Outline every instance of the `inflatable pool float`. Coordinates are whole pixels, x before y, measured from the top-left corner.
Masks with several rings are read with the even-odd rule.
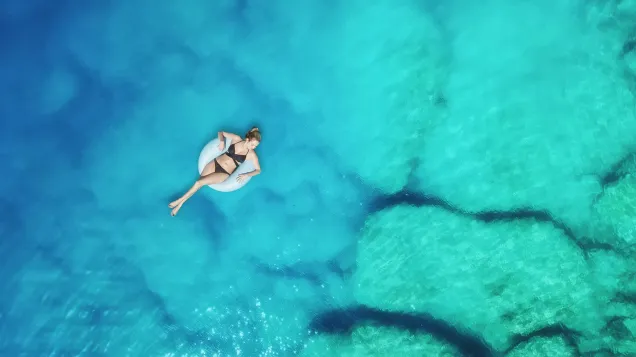
[[[236,181],[238,175],[253,171],[254,167],[252,161],[247,159],[242,163],[241,163],[233,173],[224,181],[220,183],[208,185],[211,188],[217,191],[224,192],[229,192],[237,190],[241,188],[250,181],[251,177],[248,177],[240,183]],[[225,153],[231,144],[231,138],[225,138],[225,146],[223,151],[219,150],[218,146],[220,142],[218,138],[215,138],[205,145],[200,154],[198,162],[198,172],[201,174],[206,165],[222,154]]]

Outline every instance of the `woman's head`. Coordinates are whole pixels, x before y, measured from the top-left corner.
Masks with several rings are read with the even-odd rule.
[[[261,134],[258,128],[254,127],[245,135],[246,139],[246,145],[247,145],[249,149],[253,149],[257,147],[260,143],[261,139]]]

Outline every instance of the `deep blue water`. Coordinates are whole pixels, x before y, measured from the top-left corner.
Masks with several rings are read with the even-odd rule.
[[[179,29],[170,29],[171,10],[149,4],[68,2],[54,4],[9,2],[2,8],[2,158],[8,166],[2,181],[2,235],[3,277],[1,355],[109,356],[144,356],[205,351],[256,355],[269,347],[275,354],[300,349],[310,314],[347,297],[341,273],[352,265],[353,234],[361,223],[366,188],[350,171],[337,169],[336,156],[305,127],[312,117],[296,113],[285,98],[272,94],[248,72],[231,51],[211,45],[207,54],[189,46]],[[190,186],[195,178],[197,153],[220,129],[242,134],[253,125],[261,126],[266,143],[259,148],[264,174],[238,194],[198,193],[175,219],[170,216],[166,205]],[[258,8],[245,15],[246,2],[218,6],[216,31],[237,31],[238,40],[257,27],[268,27],[268,19],[245,19],[260,14]],[[182,27],[202,4],[185,4]],[[270,164],[277,155],[285,158],[279,165]]]

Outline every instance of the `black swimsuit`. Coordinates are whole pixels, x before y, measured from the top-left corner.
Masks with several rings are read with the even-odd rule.
[[[247,153],[243,155],[237,154],[235,152],[235,144],[230,145],[230,146],[225,154],[231,158],[233,158],[232,159],[236,165],[237,168],[241,162],[242,163],[246,160]],[[230,173],[225,170],[218,162],[216,158],[214,159],[215,165],[215,173],[224,173],[230,175]],[[249,149],[248,152],[249,154]]]

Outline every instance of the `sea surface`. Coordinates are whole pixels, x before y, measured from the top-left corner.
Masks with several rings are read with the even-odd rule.
[[[300,357],[636,356],[636,1],[512,0],[267,0],[57,0],[3,0],[0,9],[0,357]],[[263,171],[240,190],[228,193],[202,187],[173,218],[167,204],[184,193],[198,179],[197,164],[200,150],[222,130],[243,136],[252,126],[259,126],[263,140],[256,150]]]

